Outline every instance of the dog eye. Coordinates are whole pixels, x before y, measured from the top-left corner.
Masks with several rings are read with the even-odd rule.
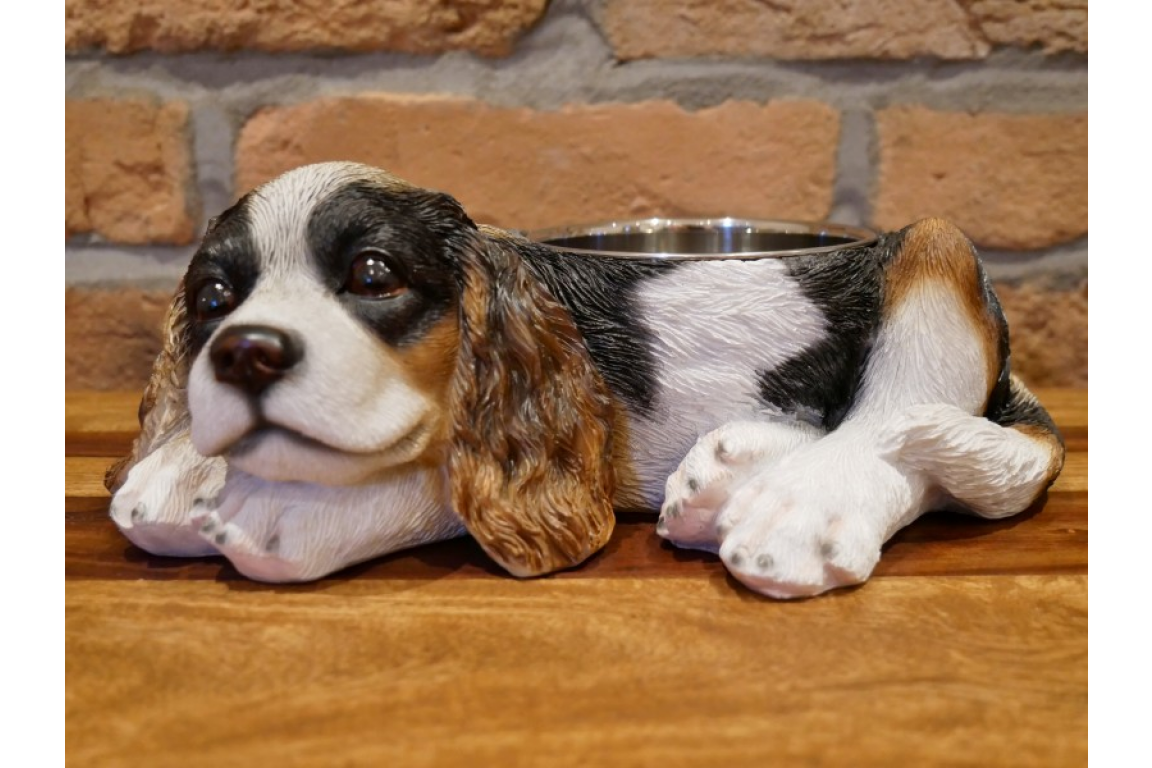
[[[228,284],[219,280],[210,280],[200,286],[195,295],[195,307],[197,319],[201,321],[208,321],[222,316],[233,310],[236,305],[236,295]]]
[[[397,295],[405,290],[406,285],[401,277],[391,269],[380,252],[366,251],[357,256],[352,262],[344,290],[355,295],[373,298],[389,298]]]

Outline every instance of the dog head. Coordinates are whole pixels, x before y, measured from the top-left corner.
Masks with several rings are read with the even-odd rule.
[[[514,575],[536,575],[576,564],[600,548],[611,533],[610,400],[571,318],[534,276],[521,255],[529,245],[497,230],[476,227],[453,197],[411,186],[380,170],[343,162],[299,168],[249,193],[210,224],[168,315],[168,340],[142,404],[144,435],[190,422],[191,441],[202,455],[226,457],[229,466],[271,482],[352,485],[373,481],[393,467],[415,463],[444,466],[455,511],[489,554]]]

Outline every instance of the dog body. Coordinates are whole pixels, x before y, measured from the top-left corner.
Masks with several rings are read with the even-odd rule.
[[[950,225],[932,220],[883,237],[876,245],[827,254],[747,261],[628,260],[563,253],[472,222],[454,200],[360,165],[333,163],[300,168],[252,192],[211,224],[169,312],[167,344],[142,403],[142,434],[127,461],[110,473],[113,518],[130,539],[156,554],[223,554],[253,578],[275,581],[309,580],[380,554],[469,532],[511,573],[531,576],[580,563],[608,540],[614,508],[661,509],[657,532],[677,545],[717,551],[733,575],[757,591],[779,597],[805,596],[867,579],[888,537],[928,509],[952,507],[995,518],[1024,510],[1052,482],[1063,462],[1063,446],[1050,418],[1008,370],[1007,328],[969,242]]]

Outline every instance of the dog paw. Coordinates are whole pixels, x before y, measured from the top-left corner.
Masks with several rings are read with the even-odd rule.
[[[440,473],[401,468],[376,483],[351,487],[327,486],[303,483],[271,483],[232,469],[213,509],[205,507],[197,525],[198,536],[231,562],[240,573],[254,580],[275,583],[312,581],[359,562],[408,547],[461,535],[465,529],[445,499]]]
[[[276,583],[310,581],[325,575],[331,568],[317,568],[316,564],[292,555],[291,541],[285,541],[285,533],[281,530],[279,516],[263,514],[239,514],[228,521],[219,510],[213,510],[199,520],[198,532],[203,541],[210,543],[216,551],[225,556],[240,573],[253,580]]]
[[[156,450],[132,468],[123,486],[117,492],[110,503],[110,516],[126,537],[136,545],[153,554],[168,556],[200,556],[214,554],[216,550],[198,534],[195,522],[201,506],[213,503],[224,483],[226,467],[222,460],[205,458],[196,453],[186,438],[178,438]]]
[[[891,466],[880,460],[856,462],[848,472],[832,474],[841,464],[819,462],[811,464],[808,471],[796,472],[794,467],[781,467],[782,471],[749,481],[735,492],[719,519],[718,528],[726,531],[718,553],[732,575],[754,591],[776,598],[800,598],[867,581],[879,559],[882,546],[900,519],[905,517],[912,497],[905,481]]]
[[[287,489],[269,486],[241,473],[233,472],[214,506],[201,506],[196,521],[196,528],[201,539],[230,561],[241,574],[254,580],[274,583],[308,581],[318,578],[333,570],[330,564],[318,564],[313,554],[324,549],[326,529],[332,529],[334,521],[325,519],[324,511],[312,508],[304,498],[297,498]]]
[[[657,525],[657,533],[677,546],[715,551],[723,534],[717,527],[717,518],[734,489],[792,450],[819,437],[819,431],[805,425],[770,422],[731,422],[700,438],[666,483],[665,498]]]

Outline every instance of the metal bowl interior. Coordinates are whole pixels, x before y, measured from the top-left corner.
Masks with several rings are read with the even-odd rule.
[[[822,222],[804,222],[724,218],[702,219],[676,219],[654,218],[649,219],[550,229],[527,233],[528,238],[562,251],[632,259],[706,260],[727,259],[749,260],[823,253],[873,244],[877,238],[876,233],[867,229]]]

